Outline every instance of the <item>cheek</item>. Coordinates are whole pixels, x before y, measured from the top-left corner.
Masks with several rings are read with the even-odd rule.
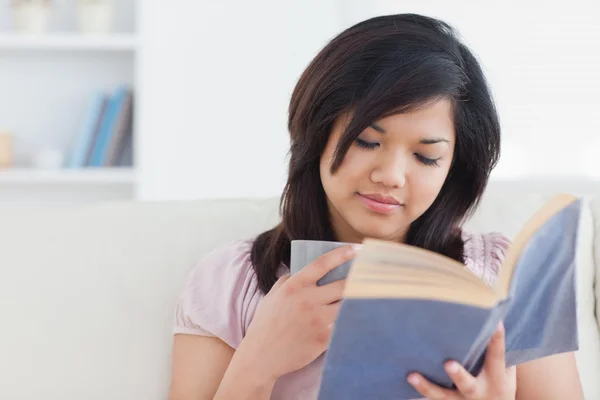
[[[334,175],[329,175],[328,179],[338,185],[340,192],[354,191],[357,187],[357,184],[367,178],[370,164],[368,158],[362,153],[361,149],[356,149],[355,147],[351,147],[348,151],[338,169]]]
[[[344,175],[348,180],[363,174],[367,164],[368,164],[364,157],[361,157],[360,150],[355,148],[356,147],[351,147],[348,151],[340,167],[339,171],[340,175]]]
[[[412,191],[412,195],[419,198],[419,203],[421,203],[427,207],[433,202],[439,193],[447,177],[448,169],[446,168],[427,167],[425,168],[421,167],[412,180],[413,184]]]

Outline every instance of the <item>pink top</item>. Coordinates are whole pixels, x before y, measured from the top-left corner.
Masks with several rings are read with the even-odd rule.
[[[211,336],[216,336],[235,349],[240,344],[251,321],[258,304],[263,296],[258,287],[256,277],[250,261],[251,240],[245,240],[214,250],[201,261],[193,270],[176,307],[174,333]],[[465,245],[466,266],[490,285],[494,282],[509,242],[508,238],[498,233],[478,234],[464,233]],[[271,399],[302,400],[316,399],[320,381],[324,356],[323,355],[305,367],[282,377],[276,382]]]

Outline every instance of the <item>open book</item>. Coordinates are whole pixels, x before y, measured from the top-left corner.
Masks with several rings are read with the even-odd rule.
[[[555,197],[532,216],[512,242],[494,287],[490,287],[459,262],[421,248],[376,240],[366,240],[349,268],[343,300],[325,359],[319,395],[320,400],[347,399],[389,400],[420,398],[419,394],[405,381],[409,372],[416,371],[440,385],[451,388],[452,382],[444,370],[443,363],[450,359],[457,360],[475,376],[481,371],[487,346],[499,322],[503,320],[506,333],[506,363],[510,366],[546,356],[578,349],[575,284],[575,254],[580,214],[581,200],[570,195],[561,195]]]

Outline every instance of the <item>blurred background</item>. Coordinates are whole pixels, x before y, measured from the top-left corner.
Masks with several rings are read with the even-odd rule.
[[[600,181],[600,7],[597,2],[577,0],[568,2],[380,0],[227,1],[89,0],[0,0],[0,205],[47,204],[65,205],[121,200],[185,200],[220,197],[278,197],[285,181],[288,141],[286,125],[289,97],[301,72],[327,41],[350,25],[372,16],[412,11],[444,19],[455,26],[479,58],[485,70],[497,102],[504,134],[502,159],[493,174],[493,182],[517,181],[530,182],[562,181],[566,183]]]

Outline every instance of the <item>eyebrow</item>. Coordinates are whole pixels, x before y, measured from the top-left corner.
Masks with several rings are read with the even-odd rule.
[[[372,126],[371,127],[375,130],[383,134],[387,133],[386,132],[385,130],[378,125],[374,123],[370,125]]]
[[[426,138],[420,140],[420,144],[427,144],[446,143],[450,143],[448,139],[442,138]],[[371,129],[372,128],[378,132],[385,134],[386,132],[383,128],[378,125],[374,123],[372,124],[371,125]]]

